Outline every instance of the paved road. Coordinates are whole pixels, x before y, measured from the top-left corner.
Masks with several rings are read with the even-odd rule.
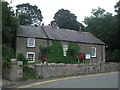
[[[118,88],[118,73],[107,73],[103,74],[103,73],[101,74],[97,74],[82,76],[78,76],[63,78],[48,80],[43,81],[39,80],[35,82],[31,83],[27,85],[18,86],[14,86],[14,87],[25,88]]]

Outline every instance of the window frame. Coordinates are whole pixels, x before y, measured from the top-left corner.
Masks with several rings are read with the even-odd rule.
[[[35,62],[35,52],[27,52],[26,59],[28,59],[28,56],[29,54],[33,54],[33,61],[30,61],[28,60],[28,63],[32,63]]]
[[[63,45],[63,56],[67,56],[68,45]],[[64,48],[67,47],[67,49]]]
[[[35,47],[35,38],[28,38],[27,41],[27,47]],[[32,41],[33,45],[31,46],[30,46],[30,39],[33,39],[33,43]]]
[[[92,58],[96,57],[96,47],[91,47],[91,57],[94,57]],[[92,55],[93,51],[92,52],[93,48],[95,50],[94,55]]]

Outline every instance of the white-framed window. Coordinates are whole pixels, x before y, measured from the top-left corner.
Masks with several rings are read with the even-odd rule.
[[[35,60],[35,53],[33,52],[27,52],[26,59],[28,59],[28,63],[33,63]]]
[[[27,47],[35,47],[35,38],[28,38],[27,43]]]
[[[91,57],[96,57],[96,48],[95,47],[91,47]]]
[[[68,45],[63,45],[63,56],[66,56],[67,55]]]

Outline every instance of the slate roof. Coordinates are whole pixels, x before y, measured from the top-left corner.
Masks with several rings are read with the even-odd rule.
[[[41,38],[46,38],[47,40],[47,37],[45,33],[41,27],[25,26],[20,26],[17,31],[17,36],[22,37],[28,37]]]
[[[58,28],[59,29],[56,29],[51,26],[43,26],[39,27],[25,26],[20,26],[17,32],[17,36],[26,37],[42,38],[47,39],[57,40],[64,41],[75,42],[82,43],[93,44],[97,44],[104,45],[105,43],[100,40],[89,32],[83,32],[71,30]]]

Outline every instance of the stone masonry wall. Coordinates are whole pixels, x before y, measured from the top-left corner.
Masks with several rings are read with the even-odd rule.
[[[118,70],[118,63],[102,63],[96,64],[98,63],[95,63],[91,64],[36,64],[34,70],[35,70],[35,74],[37,78],[44,78],[55,77],[62,76],[75,75],[84,74],[99,73],[114,72],[112,71],[117,72]]]
[[[23,69],[24,68],[20,65],[24,64],[20,61],[17,61],[14,59],[11,60],[11,64],[10,68],[4,68],[6,67],[2,68],[2,77],[4,78],[12,81],[17,80],[22,77]]]

